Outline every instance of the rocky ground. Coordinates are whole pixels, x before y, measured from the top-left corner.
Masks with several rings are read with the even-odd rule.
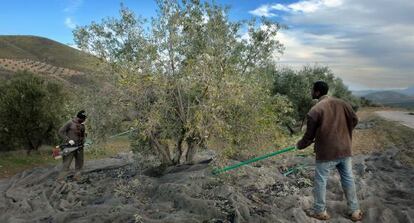
[[[198,159],[200,163],[192,165],[183,165],[158,171],[143,168],[138,157],[133,158],[131,154],[123,154],[113,158],[87,162],[81,181],[75,182],[70,178],[64,183],[55,182],[59,167],[37,168],[17,174],[13,178],[0,181],[0,222],[302,222],[318,222],[306,216],[304,210],[312,205],[313,157],[301,157],[290,154],[282,158],[265,161],[217,176],[212,175],[210,159],[215,155],[206,151]],[[381,154],[359,155],[354,157],[354,170],[361,206],[365,213],[364,222],[414,222],[414,169],[403,165],[395,159],[399,151],[394,148]],[[329,179],[327,196],[328,210],[332,216],[331,222],[352,222],[345,217],[346,205],[339,181],[339,175],[333,172]],[[288,168],[298,164],[306,164],[305,168],[287,176],[282,175]]]

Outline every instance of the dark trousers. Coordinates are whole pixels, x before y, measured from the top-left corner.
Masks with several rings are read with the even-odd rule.
[[[63,162],[61,176],[62,177],[66,176],[69,171],[71,164],[73,159],[75,159],[75,169],[76,173],[74,174],[80,174],[80,170],[82,169],[84,162],[84,153],[83,148],[82,148],[72,152],[65,156],[63,156]]]

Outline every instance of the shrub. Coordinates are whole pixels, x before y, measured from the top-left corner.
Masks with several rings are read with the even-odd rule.
[[[0,149],[5,150],[9,150],[23,147],[29,151],[36,150],[45,142],[54,142],[56,139],[56,132],[62,120],[61,117],[63,109],[63,105],[65,97],[60,86],[58,84],[48,81],[28,72],[20,72],[15,75],[8,81],[1,84],[0,91]]]

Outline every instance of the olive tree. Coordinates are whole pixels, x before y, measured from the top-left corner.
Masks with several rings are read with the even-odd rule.
[[[121,5],[120,18],[111,18],[86,26],[77,28],[74,32],[76,42],[81,49],[91,52],[111,64],[122,88],[130,96],[124,101],[136,109],[138,115],[134,123],[139,150],[155,151],[165,165],[179,164],[186,150],[185,162],[192,162],[196,149],[206,146],[210,139],[221,140],[226,146],[239,150],[247,148],[254,141],[260,139],[273,140],[279,131],[279,125],[290,111],[290,104],[284,96],[270,94],[270,89],[266,84],[270,82],[262,74],[272,62],[273,54],[282,51],[282,46],[275,38],[280,26],[269,21],[231,22],[227,17],[228,9],[211,3],[194,0],[190,1],[175,1],[159,0],[157,14],[150,22],[136,15]],[[244,28],[248,31],[244,39],[241,34]]]
[[[7,150],[19,148],[26,148],[29,154],[32,150],[36,150],[45,142],[55,142],[57,130],[62,121],[62,116],[64,109],[64,103],[65,95],[62,90],[61,86],[51,80],[47,80],[31,73],[23,72],[16,74],[9,80],[1,84],[0,89],[0,147]]]

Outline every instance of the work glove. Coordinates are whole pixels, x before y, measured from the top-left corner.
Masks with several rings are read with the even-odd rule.
[[[69,140],[69,144],[73,146],[75,144],[74,140]]]

